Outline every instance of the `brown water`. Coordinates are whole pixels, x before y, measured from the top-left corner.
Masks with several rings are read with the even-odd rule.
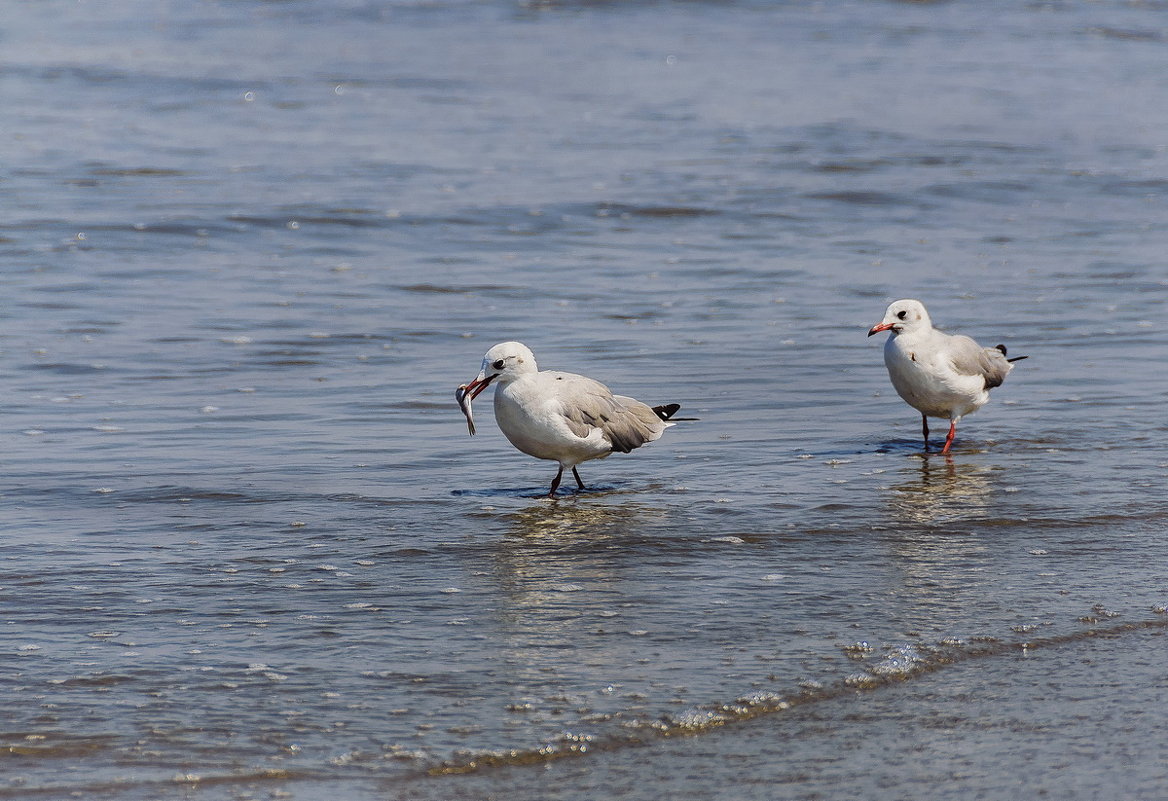
[[[1163,10],[1146,4],[450,3],[22,3],[0,21],[0,81],[7,111],[0,146],[0,246],[3,481],[0,485],[0,798],[883,798],[1154,797],[1163,793],[1165,576],[1165,231],[1168,166]],[[544,500],[555,467],[512,450],[479,400],[479,435],[470,440],[452,396],[492,343],[522,339],[546,367],[583,372],[648,402],[680,401],[687,421],[647,448],[581,467],[593,491]],[[1030,356],[960,430],[952,458],[920,455],[918,416],[891,391],[871,324],[900,296],[921,297],[939,325]]]

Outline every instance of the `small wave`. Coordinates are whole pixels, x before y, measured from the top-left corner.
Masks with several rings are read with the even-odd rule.
[[[428,294],[456,294],[479,293],[498,293],[527,292],[526,288],[510,285],[479,284],[475,285],[441,285],[429,283],[403,285],[396,288],[401,291]]]
[[[27,365],[25,369],[57,373],[61,375],[82,375],[102,372],[108,369],[106,365],[94,363],[92,364],[85,364],[56,362],[54,363],[42,363]]]
[[[918,203],[895,193],[856,190],[835,192],[811,193],[804,196],[810,199],[843,203],[852,205],[873,206],[898,206],[907,205],[916,206]]]
[[[939,184],[925,188],[924,192],[932,196],[985,203],[1017,203],[1019,195],[1031,193],[1036,189],[1033,185],[1017,181],[997,180],[995,181],[973,181]]]
[[[213,501],[219,503],[230,503],[251,504],[277,502],[289,498],[258,497],[236,492],[222,490],[202,489],[173,485],[167,485],[125,491],[118,494],[119,502],[160,503],[203,501]]]
[[[1119,196],[1142,198],[1147,197],[1161,197],[1168,192],[1168,180],[1162,179],[1130,180],[1117,179],[1105,182],[1102,188],[1106,193]]]
[[[90,169],[90,174],[101,176],[126,177],[150,177],[154,176],[167,177],[177,177],[187,175],[184,171],[166,168],[150,167],[127,168],[107,166],[95,166]]]
[[[134,676],[122,674],[100,674],[95,674],[48,680],[51,685],[63,687],[97,687],[102,688],[111,687],[134,681]],[[91,634],[90,636],[97,637],[109,636],[105,632]]]
[[[160,796],[167,797],[179,787],[190,793],[199,788],[244,784],[248,785],[269,782],[281,782],[299,779],[320,778],[315,774],[303,771],[270,768],[225,774],[176,773],[167,778],[142,779],[129,781],[123,780],[104,782],[86,782],[74,784],[56,784],[37,786],[24,785],[8,788],[0,787],[0,798],[35,798],[94,797],[115,794],[122,796],[132,789],[146,790],[157,788]]]
[[[52,760],[74,758],[86,756],[116,747],[118,737],[111,735],[76,735],[59,732],[5,732],[0,735],[0,754],[36,759]]]
[[[1153,30],[1122,29],[1104,26],[1088,28],[1087,32],[1092,35],[1104,38],[1132,41],[1151,42],[1165,42],[1165,36],[1161,31]]]
[[[694,708],[652,720],[635,720],[625,723],[622,732],[607,734],[566,732],[557,739],[532,748],[494,750],[458,755],[426,769],[430,776],[466,774],[494,768],[540,764],[567,758],[642,746],[655,740],[683,736],[699,736],[731,725],[786,712],[796,707],[827,701],[859,692],[869,692],[943,670],[958,663],[1018,654],[1152,629],[1168,629],[1168,619],[1155,609],[1160,617],[1024,640],[1013,639],[979,638],[975,641],[947,638],[933,645],[909,643],[889,646],[879,659],[834,683],[803,682],[792,692],[758,692],[715,705]],[[1082,620],[1092,624],[1103,617],[1091,616]]]
[[[635,216],[653,218],[686,218],[712,216],[716,216],[721,214],[720,210],[698,207],[674,206],[622,206],[619,211]]]

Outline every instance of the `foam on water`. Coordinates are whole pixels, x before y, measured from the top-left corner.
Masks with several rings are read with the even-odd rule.
[[[428,769],[429,775],[451,775],[579,757],[592,753],[641,747],[655,739],[708,734],[727,726],[785,713],[798,707],[831,701],[859,692],[873,692],[894,683],[904,682],[974,660],[1007,659],[1096,638],[1120,638],[1125,634],[1150,630],[1157,631],[1168,629],[1168,621],[1156,617],[1058,635],[1021,640],[981,637],[977,643],[967,643],[950,638],[932,645],[903,643],[886,646],[883,657],[861,672],[850,674],[828,685],[809,678],[788,692],[760,691],[727,702],[667,715],[651,721],[636,719],[625,721],[618,732],[607,734],[576,734],[565,732],[555,740],[532,748],[462,754]]]

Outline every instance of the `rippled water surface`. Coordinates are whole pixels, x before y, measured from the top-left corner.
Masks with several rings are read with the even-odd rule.
[[[1165,701],[1166,358],[1167,16],[1158,3],[378,2],[19,3],[0,20],[0,78],[6,121],[0,143],[0,369],[0,606],[0,798],[384,799],[1157,797],[1167,786]],[[480,398],[473,440],[452,398],[495,341],[524,340],[545,367],[583,372],[648,402],[681,402],[686,420],[647,448],[581,466],[589,491],[544,499],[555,466],[513,451]],[[892,298],[921,297],[940,325],[1028,355],[985,409],[962,422],[951,458],[921,453],[918,416],[891,391],[877,339],[864,337]]]

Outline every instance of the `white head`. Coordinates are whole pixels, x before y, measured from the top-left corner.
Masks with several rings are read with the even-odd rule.
[[[925,306],[919,300],[911,299],[902,299],[894,302],[888,306],[883,320],[869,330],[868,336],[887,330],[892,330],[894,335],[928,330],[932,328],[931,320]]]
[[[493,381],[497,379],[501,383],[507,383],[525,374],[538,371],[534,355],[530,349],[521,343],[511,341],[498,344],[489,349],[485,355],[478,376],[466,386],[466,393],[472,399],[482,392]]]

